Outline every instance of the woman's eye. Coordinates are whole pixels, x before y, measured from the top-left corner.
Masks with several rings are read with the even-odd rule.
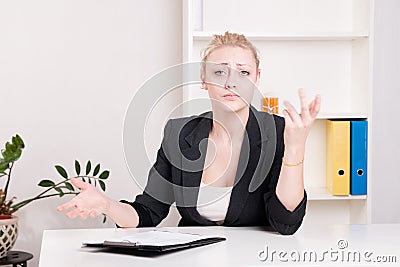
[[[214,74],[221,76],[225,74],[226,73],[222,70],[218,70],[214,72],[216,73]]]
[[[241,75],[246,76],[250,74],[248,71],[241,71],[241,73],[240,71]]]

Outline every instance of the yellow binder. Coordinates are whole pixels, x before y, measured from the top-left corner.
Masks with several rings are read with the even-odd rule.
[[[326,127],[326,183],[328,191],[335,195],[350,195],[350,121],[337,121],[327,120]]]

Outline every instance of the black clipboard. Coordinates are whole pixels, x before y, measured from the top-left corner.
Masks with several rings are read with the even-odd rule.
[[[94,248],[100,248],[105,249],[112,252],[129,253],[137,254],[135,253],[159,254],[191,248],[202,246],[219,242],[227,240],[225,237],[213,236],[204,236],[192,234],[180,233],[170,233],[173,234],[184,235],[189,236],[189,235],[193,236],[195,240],[187,242],[180,242],[179,240],[175,243],[171,243],[162,245],[152,244],[146,244],[146,241],[140,243],[138,242],[134,242],[135,235],[130,236],[129,239],[125,238],[120,238],[120,240],[106,240],[102,242],[96,242],[92,243],[90,242],[82,243],[83,247]],[[161,231],[153,230],[153,233],[157,234],[161,233],[165,236],[166,231]]]

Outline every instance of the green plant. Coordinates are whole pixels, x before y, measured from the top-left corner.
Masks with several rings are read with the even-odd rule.
[[[75,195],[79,194],[69,181],[73,178],[79,178],[86,182],[93,184],[99,187],[104,191],[106,190],[105,180],[109,177],[110,172],[106,170],[101,171],[101,165],[97,164],[93,169],[90,159],[86,164],[84,174],[81,175],[81,164],[75,159],[75,169],[76,175],[70,178],[64,167],[56,164],[55,168],[58,174],[62,176],[63,180],[55,182],[49,179],[44,179],[39,182],[38,186],[45,188],[45,190],[39,194],[31,198],[15,203],[16,197],[12,197],[11,199],[7,199],[12,171],[15,163],[21,156],[25,145],[21,137],[18,135],[13,136],[11,142],[7,142],[4,149],[1,150],[0,163],[0,177],[6,176],[7,180],[5,185],[4,190],[0,189],[0,216],[5,217],[9,217],[15,212],[33,201],[57,196],[62,197],[65,195]],[[103,223],[107,217],[104,216]]]

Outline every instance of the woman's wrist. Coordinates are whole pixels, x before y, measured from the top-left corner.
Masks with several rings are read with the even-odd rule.
[[[302,165],[304,161],[304,159],[298,160],[300,161],[293,162],[287,161],[283,156],[282,160],[282,164],[285,166],[292,167],[296,167]]]
[[[102,201],[101,208],[102,206],[102,213],[108,216],[109,216],[112,209],[112,205],[114,205],[116,204],[112,202],[116,202],[115,201],[105,196],[104,197]]]
[[[298,162],[304,160],[305,148],[304,146],[299,146],[297,147],[286,147],[284,153],[284,158],[286,161],[287,162]]]

